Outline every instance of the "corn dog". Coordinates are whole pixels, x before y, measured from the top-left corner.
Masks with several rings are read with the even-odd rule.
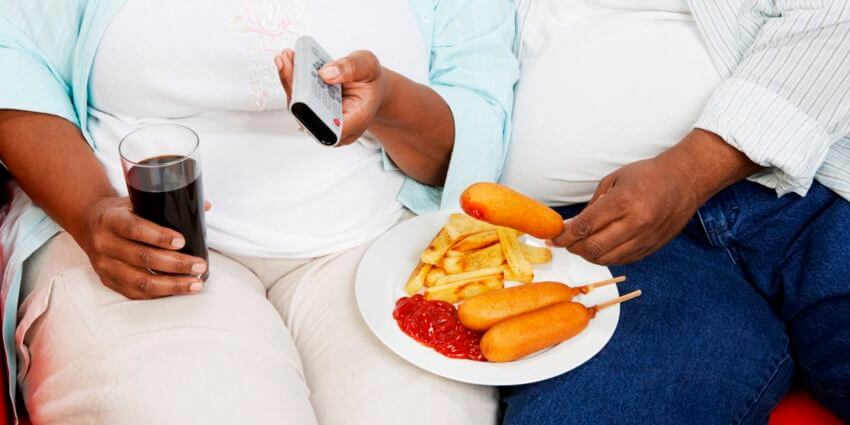
[[[563,230],[563,221],[559,214],[545,205],[502,185],[491,183],[475,183],[467,188],[462,194],[460,200],[461,207],[468,215],[491,224],[512,228],[542,239],[551,239],[559,235]]]
[[[463,325],[472,330],[483,331],[508,318],[549,306],[560,302],[571,301],[575,296],[588,293],[595,288],[624,281],[626,277],[622,276],[617,278],[605,280],[587,285],[573,288],[558,282],[542,282],[497,290],[481,294],[469,299],[458,308],[459,319]]]
[[[512,287],[484,293],[469,299],[458,307],[458,316],[462,324],[471,330],[484,331],[501,321],[514,316],[562,302],[571,300],[575,295],[574,291],[568,286],[561,283],[551,282],[536,283]]]
[[[489,362],[511,362],[567,340],[577,335],[587,328],[590,321],[600,310],[640,296],[642,291],[638,290],[608,302],[589,308],[579,303],[569,301],[555,304],[510,318],[495,325],[486,332],[482,338],[480,344],[482,353]]]

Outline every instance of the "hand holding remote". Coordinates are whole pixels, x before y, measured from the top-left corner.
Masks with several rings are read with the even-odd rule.
[[[368,51],[356,51],[347,56],[333,61],[320,68],[319,75],[326,84],[342,84],[342,107],[344,124],[339,145],[347,145],[361,137],[374,121],[378,119],[379,112],[388,97],[388,86],[385,76],[385,71],[375,55]],[[295,54],[294,50],[286,49],[275,59],[281,81],[288,97],[291,97]]]

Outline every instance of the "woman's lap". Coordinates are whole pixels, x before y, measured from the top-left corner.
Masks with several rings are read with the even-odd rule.
[[[355,302],[354,278],[359,262],[367,247],[363,246],[345,252],[314,261],[285,276],[270,287],[269,298],[280,312],[291,332],[303,360],[305,375],[312,391],[311,398],[321,424],[400,424],[471,425],[496,423],[498,397],[496,389],[454,382],[423,371],[408,363],[382,345],[362,320]]]
[[[210,279],[201,294],[133,302],[103,286],[72,239],[62,233],[41,250],[25,271],[26,288],[32,292],[20,309],[19,332],[28,348],[18,353],[22,366],[22,391],[34,423],[108,423],[112,424],[185,423],[298,423],[351,424],[384,422],[389,417],[404,423],[495,423],[497,400],[494,390],[454,383],[426,373],[404,362],[380,344],[360,319],[353,293],[354,272],[365,247],[307,262],[273,284],[261,282],[251,270],[228,257],[211,252]],[[422,415],[422,406],[429,406],[429,415]]]
[[[743,280],[724,250],[707,246],[699,241],[698,223],[692,222],[691,229],[648,258],[627,266],[611,267],[612,273],[628,275],[629,280],[621,285],[621,291],[643,288],[644,296],[623,308],[617,330],[611,341],[597,356],[581,367],[551,380],[503,390],[506,424],[615,423],[699,423],[703,424],[764,423],[771,410],[790,386],[794,368],[784,327],[766,301]]]
[[[103,286],[88,264],[63,270],[56,262],[64,260],[79,264],[82,253],[70,237],[63,233],[55,238],[39,252],[35,267],[40,269],[51,268],[56,272],[47,276],[30,266],[25,272],[25,281],[36,275],[38,282],[29,281],[24,285],[36,287],[21,308],[21,317],[38,317],[27,330],[23,320],[19,321],[19,332],[32,359],[28,371],[22,367],[21,386],[29,413],[35,423],[107,423],[114,424],[185,423],[272,423],[288,420],[306,423],[315,423],[298,354],[284,325],[276,312],[266,300],[261,286],[251,274],[237,263],[215,253],[211,253],[211,277],[204,291],[197,295],[133,301]],[[39,315],[38,305],[46,307]]]

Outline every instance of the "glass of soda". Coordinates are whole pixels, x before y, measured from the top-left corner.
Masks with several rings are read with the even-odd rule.
[[[182,125],[166,123],[145,125],[133,131],[122,139],[119,148],[125,179],[134,213],[143,218],[181,233],[187,242],[179,252],[208,260],[203,190],[202,186],[199,139],[194,131]],[[208,272],[200,277],[206,280]]]

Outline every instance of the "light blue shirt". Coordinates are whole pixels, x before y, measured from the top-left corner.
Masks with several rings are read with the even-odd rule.
[[[459,195],[469,184],[479,181],[495,181],[500,174],[507,150],[514,85],[518,78],[518,63],[512,51],[515,35],[515,8],[512,0],[409,0],[410,5],[416,18],[430,58],[430,84],[451,107],[455,126],[455,142],[445,187],[430,187],[408,178],[397,197],[404,205],[415,212],[422,213],[456,205]],[[0,0],[0,108],[33,111],[60,116],[78,125],[89,143],[94,143],[87,130],[90,70],[101,38],[111,20],[127,0]],[[3,280],[3,338],[10,375],[16,377],[15,325],[23,262],[59,230],[58,226],[30,202],[21,191],[17,191],[12,211],[0,233],[6,264]],[[16,380],[10,379],[9,390],[14,395]],[[388,168],[393,166],[387,159],[385,163]]]

